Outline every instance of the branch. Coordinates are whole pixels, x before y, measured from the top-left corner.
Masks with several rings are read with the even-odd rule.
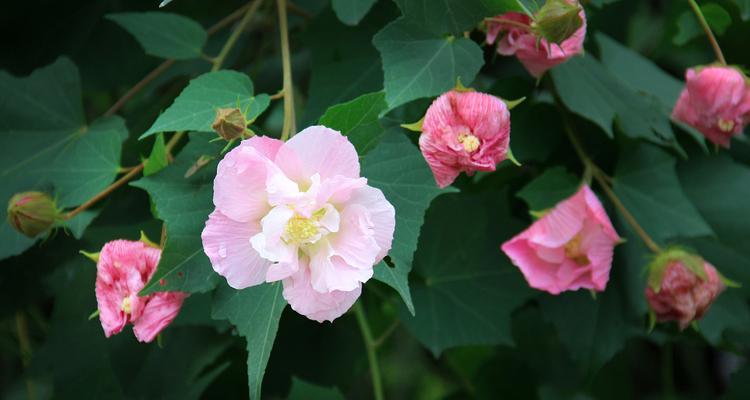
[[[281,136],[281,140],[285,141],[296,132],[296,122],[294,104],[292,73],[289,46],[286,0],[277,0],[277,5],[281,45],[283,74],[284,119]]]

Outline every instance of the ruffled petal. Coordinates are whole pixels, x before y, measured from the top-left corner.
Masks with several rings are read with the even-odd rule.
[[[311,285],[314,290],[321,293],[335,291],[349,291],[353,290],[371,278],[373,274],[372,264],[364,268],[359,268],[348,263],[340,256],[334,254],[334,250],[328,241],[323,241],[317,244],[315,251],[310,256],[309,268]]]
[[[273,168],[272,162],[252,146],[246,145],[237,147],[228,153],[218,164],[216,176],[214,180],[214,188],[213,201],[217,209],[221,211],[225,216],[240,222],[245,222],[259,219],[269,211],[270,207],[268,203],[266,187],[267,169]]]
[[[140,342],[150,342],[167,326],[175,319],[179,312],[184,300],[189,294],[181,292],[161,292],[151,296],[146,305],[141,316],[133,321],[133,330],[136,337]]]
[[[275,162],[289,178],[300,184],[309,184],[310,177],[317,173],[323,180],[339,175],[358,179],[360,172],[360,168],[358,155],[353,145],[339,132],[323,126],[311,126],[298,133],[282,146],[276,156]]]
[[[521,271],[530,287],[537,289],[546,291],[554,295],[559,294],[562,290],[557,284],[556,274],[559,266],[545,261],[538,257],[535,251],[529,244],[527,240],[519,235],[500,246],[502,250]]]
[[[365,186],[355,192],[351,199],[351,204],[358,204],[365,208],[369,213],[370,220],[373,226],[374,238],[380,250],[379,251],[375,260],[376,263],[383,259],[391,249],[395,227],[395,210],[391,203],[387,200],[381,190],[370,186]]]
[[[266,273],[271,263],[261,257],[259,253],[252,247],[250,239],[260,231],[260,227],[257,222],[238,222],[223,215],[219,210],[215,210],[209,217],[201,236],[204,250],[209,259],[214,270],[226,278],[229,285],[236,289],[240,289],[259,284],[265,281]]]
[[[283,281],[283,296],[290,305],[293,310],[311,319],[319,322],[328,321],[332,321],[344,314],[356,301],[361,293],[361,285],[350,291],[335,291],[323,293],[314,290],[311,285],[309,271],[305,265],[298,273]]]

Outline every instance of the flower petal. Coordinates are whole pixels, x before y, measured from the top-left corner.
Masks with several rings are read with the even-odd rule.
[[[350,264],[340,256],[334,254],[334,250],[328,241],[321,241],[310,257],[309,265],[311,285],[315,291],[319,292],[344,291],[349,291],[353,290],[371,278],[373,274],[373,263],[367,267],[361,268]],[[374,239],[372,243],[374,246]]]
[[[133,321],[133,330],[136,337],[140,342],[150,342],[167,326],[175,319],[179,312],[184,300],[189,294],[181,292],[160,292],[151,296],[146,305],[140,317]]]
[[[323,293],[314,290],[311,285],[310,280],[310,274],[307,266],[303,266],[298,273],[283,281],[283,296],[290,305],[293,310],[311,319],[319,322],[328,321],[332,321],[344,314],[355,302],[361,294],[361,285],[350,291],[335,291]]]
[[[229,285],[236,289],[240,289],[259,284],[265,281],[266,273],[271,263],[264,259],[260,255],[251,245],[250,238],[260,231],[258,224],[249,222],[238,222],[223,215],[219,210],[215,210],[210,216],[201,235],[204,251],[209,258],[215,271],[226,278]]]
[[[252,146],[244,145],[236,148],[231,151],[219,162],[215,179],[213,201],[217,208],[226,216],[240,222],[245,222],[258,219],[270,209],[268,202],[266,189],[267,169],[273,167],[270,160]]]
[[[346,137],[342,136],[340,132],[323,126],[311,126],[298,133],[282,146],[276,156],[275,162],[289,178],[300,184],[309,184],[309,178],[318,173],[322,181],[340,174],[350,178],[358,178],[360,173],[359,159],[356,150]]]
[[[383,259],[391,249],[395,227],[395,210],[391,203],[387,200],[381,190],[370,186],[366,186],[356,191],[350,200],[351,204],[357,204],[362,206],[369,212],[369,216],[373,226],[374,234],[374,238],[380,250],[375,260],[376,263]]]

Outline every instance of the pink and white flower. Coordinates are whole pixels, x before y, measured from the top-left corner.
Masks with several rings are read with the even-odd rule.
[[[686,73],[686,84],[674,108],[672,116],[675,120],[683,122],[697,129],[710,141],[725,148],[729,147],[732,136],[740,135],[746,125],[750,123],[750,81],[739,71],[733,67],[721,66],[708,67],[688,69]]]
[[[373,267],[390,251],[395,225],[395,210],[380,190],[367,185],[367,179],[361,177],[358,154],[348,139],[336,131],[322,126],[312,126],[300,132],[287,142],[265,137],[250,138],[228,153],[219,164],[214,184],[214,211],[209,217],[202,235],[204,250],[216,272],[225,277],[232,288],[241,289],[266,282],[283,281],[283,295],[294,310],[316,321],[333,320],[348,310],[360,295],[362,284],[373,276]]]
[[[528,228],[502,245],[502,249],[511,260],[521,271],[531,287],[556,295],[564,291],[584,288],[602,292],[606,287],[609,277],[613,256],[613,248],[620,240],[599,200],[589,187],[584,185],[576,194],[558,204],[536,221]]]
[[[162,250],[138,241],[116,240],[105,244],[99,255],[95,288],[100,320],[106,337],[119,333],[129,323],[133,324],[133,330],[137,339],[142,342],[150,342],[167,326],[175,319],[187,294],[182,292],[161,292],[143,296],[137,295],[155,273]]]
[[[442,188],[451,184],[462,171],[470,175],[477,171],[495,171],[496,165],[507,157],[510,139],[510,114],[506,105],[501,99],[491,95],[475,92],[465,92],[452,90],[443,94],[434,101],[428,109],[424,118],[419,143],[421,151],[432,171],[438,186]]]
[[[579,14],[583,24],[571,36],[560,43],[550,43],[544,38],[537,35],[532,26],[532,18],[523,13],[511,12],[500,15],[487,21],[486,42],[493,45],[497,40],[497,53],[506,56],[516,56],[532,76],[539,78],[548,70],[566,61],[571,57],[582,53],[586,30],[586,15],[581,6]],[[578,3],[573,0],[569,3]]]

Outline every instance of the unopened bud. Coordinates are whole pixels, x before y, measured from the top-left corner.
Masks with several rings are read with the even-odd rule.
[[[241,138],[246,131],[247,122],[242,112],[236,108],[223,108],[217,110],[215,119],[211,127],[224,139],[228,141]]]
[[[575,1],[571,2],[567,0],[547,0],[545,4],[537,13],[534,17],[533,28],[538,37],[546,39],[548,43],[561,43],[573,35],[583,24],[583,20],[579,14],[581,11],[581,6]]]
[[[10,200],[8,204],[7,214],[8,222],[18,231],[27,236],[32,238],[50,229],[59,218],[60,214],[53,199],[44,192],[25,192],[14,195]]]

